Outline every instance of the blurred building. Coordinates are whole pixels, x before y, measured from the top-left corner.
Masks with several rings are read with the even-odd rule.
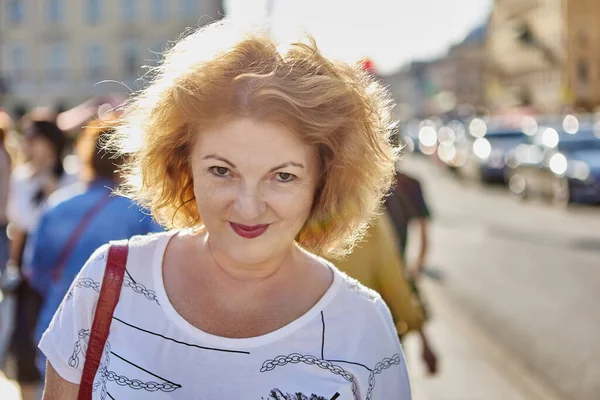
[[[449,53],[449,58],[454,61],[454,81],[455,83],[454,94],[456,98],[456,102],[459,107],[463,106],[470,107],[474,109],[480,109],[485,106],[486,102],[485,95],[485,50],[488,26],[485,24],[474,28],[460,44],[452,47]]]
[[[516,106],[530,106],[541,112],[559,112],[566,106],[592,110],[600,105],[600,28],[597,23],[600,18],[600,2],[583,0],[496,0],[490,21],[487,49],[486,93],[489,106],[497,111]]]
[[[142,65],[154,65],[168,41],[177,39],[186,28],[200,26],[223,16],[222,0],[1,0],[0,5],[0,75],[8,92],[3,101],[3,106],[12,111],[29,108],[38,105],[66,109],[91,97],[112,92],[127,92],[141,88]]]
[[[581,0],[569,0],[564,2],[564,17],[565,29],[564,40],[566,53],[563,76],[565,87],[564,100],[566,105],[587,110],[597,109],[600,105],[600,23],[600,2],[596,0],[591,1]]]
[[[390,89],[398,104],[396,109],[397,117],[404,121],[414,117],[419,118],[431,115],[458,113],[458,109],[465,104],[474,110],[485,106],[484,73],[486,25],[481,25],[472,31],[459,43],[451,47],[446,56],[435,60],[412,62],[404,67],[394,74],[382,77],[383,81]]]
[[[390,90],[397,104],[394,110],[395,118],[405,121],[415,117],[424,117],[429,115],[427,88],[427,70],[429,62],[414,61],[408,64],[395,73],[381,77],[382,81]]]

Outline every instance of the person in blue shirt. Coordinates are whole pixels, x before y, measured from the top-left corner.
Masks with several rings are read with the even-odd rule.
[[[44,299],[35,332],[36,342],[47,328],[76,276],[86,261],[98,247],[112,240],[117,240],[163,230],[155,221],[128,198],[113,195],[113,191],[120,181],[118,170],[125,160],[116,158],[99,147],[113,131],[108,125],[97,121],[89,125],[82,133],[77,146],[77,151],[82,162],[81,182],[58,191],[49,199],[48,208],[42,216],[25,253],[24,272],[30,284]],[[39,352],[39,358],[36,363],[43,373],[45,367],[45,360]]]

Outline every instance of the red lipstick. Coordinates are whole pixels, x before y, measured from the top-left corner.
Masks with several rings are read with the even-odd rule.
[[[230,222],[232,229],[240,236],[248,239],[252,239],[260,236],[268,229],[269,225],[267,224],[251,226],[243,225]]]

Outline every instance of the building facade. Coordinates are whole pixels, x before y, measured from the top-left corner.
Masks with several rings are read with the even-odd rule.
[[[485,103],[483,80],[485,52],[485,41],[486,25],[482,25],[470,32],[465,39],[451,48],[445,57],[428,61],[415,61],[401,68],[397,73],[382,77],[383,81],[390,89],[398,104],[396,108],[396,117],[403,121],[413,118],[421,118],[433,115],[458,113],[458,109],[462,106],[468,106],[473,112],[482,108]]]
[[[489,107],[496,112],[515,107],[533,107],[542,112],[554,112],[559,110],[563,103],[564,82],[562,74],[564,61],[566,54],[563,42],[564,33],[563,14],[563,0],[496,0],[490,20],[486,51],[486,94]]]
[[[490,107],[496,110],[518,106],[530,106],[541,112],[559,112],[569,109],[588,111],[596,109],[600,104],[600,27],[597,22],[600,18],[600,2],[592,0],[496,0],[492,14],[487,44],[486,96]]]
[[[454,78],[455,85],[453,93],[456,99],[456,103],[458,107],[464,106],[477,110],[482,110],[486,103],[484,86],[485,76],[485,48],[487,36],[487,24],[477,27],[459,44],[451,48],[448,58],[453,60],[455,73]]]
[[[68,108],[93,96],[114,92],[127,93],[141,88],[142,65],[155,65],[168,42],[177,39],[186,28],[194,28],[215,20],[223,15],[221,0],[2,0],[0,14],[0,75],[8,90],[2,100],[4,108],[13,111],[38,106],[46,106],[58,109]]]
[[[413,118],[419,118],[427,116],[430,112],[428,104],[427,87],[427,70],[430,62],[415,61],[406,65],[395,73],[381,77],[383,84],[388,87],[397,104],[394,110],[394,117],[402,121],[406,121]]]
[[[564,4],[565,44],[567,51],[564,66],[563,76],[565,85],[565,104],[574,108],[587,111],[597,110],[600,105],[600,26],[598,22],[600,18],[600,2],[592,0],[566,0]]]

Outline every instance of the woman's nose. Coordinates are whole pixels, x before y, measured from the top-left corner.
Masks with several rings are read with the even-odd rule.
[[[234,206],[236,213],[246,222],[252,222],[258,220],[261,215],[265,212],[266,207],[262,197],[260,187],[253,185],[241,185],[238,191]]]

